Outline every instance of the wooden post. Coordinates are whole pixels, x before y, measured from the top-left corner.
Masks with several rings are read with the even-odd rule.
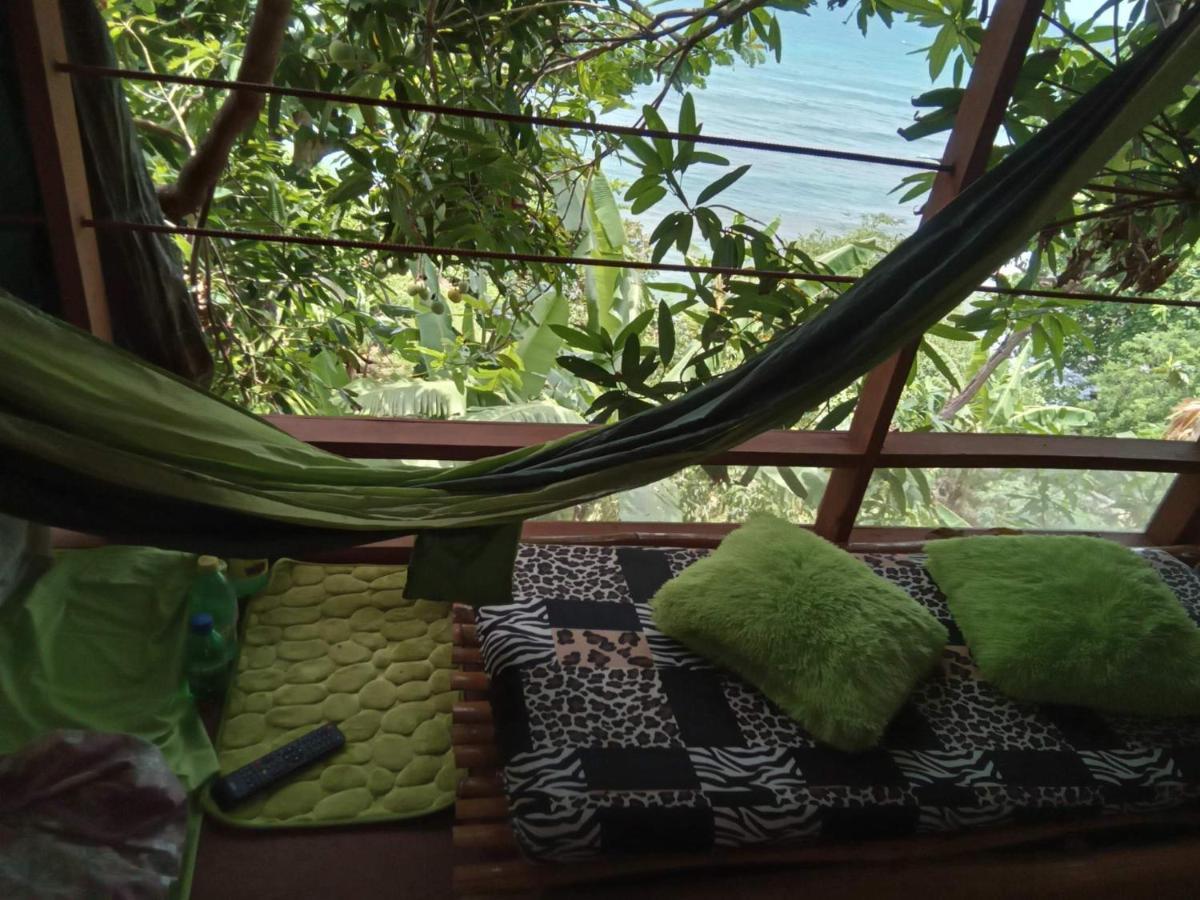
[[[1200,474],[1182,474],[1176,478],[1160,503],[1146,530],[1146,543],[1151,546],[1166,546],[1180,544],[1200,544]]]
[[[81,223],[92,216],[87,174],[70,76],[55,70],[55,62],[67,60],[66,47],[58,0],[11,0],[10,21],[14,52],[52,253],[63,319],[106,340],[113,339],[95,231]]]
[[[927,221],[986,170],[992,148],[1043,5],[1042,0],[1000,0],[994,8],[941,161],[950,169],[938,172],[921,218]],[[870,372],[865,378],[849,433],[862,454],[856,466],[834,469],[818,510],[816,532],[834,542],[847,542],[883,446],[891,421],[919,347],[919,341],[908,346]]]

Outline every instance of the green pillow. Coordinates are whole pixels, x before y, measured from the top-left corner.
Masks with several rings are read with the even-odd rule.
[[[928,544],[929,570],[946,596],[952,613],[984,678],[1012,697],[1027,701],[1079,705],[1114,712],[1165,716],[1200,714],[1200,631],[1148,561],[1113,542],[1087,537],[1015,536],[940,540]]]
[[[874,574],[865,564],[810,532],[771,517],[756,517],[724,539],[719,548],[666,584],[651,601],[657,628],[702,656],[739,674],[802,724],[814,737],[844,751],[862,750],[877,744],[891,719],[902,706],[917,682],[934,666],[947,639],[946,629],[924,608],[901,589]]]

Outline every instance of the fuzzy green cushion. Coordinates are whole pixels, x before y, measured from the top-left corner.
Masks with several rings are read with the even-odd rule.
[[[1144,558],[1112,542],[1088,537],[1012,536],[942,540],[930,543],[928,568],[949,601],[950,609],[984,678],[1015,699],[1085,706],[1112,712],[1165,716],[1200,714],[1200,632],[1174,594]]]
[[[714,553],[696,562],[662,588],[652,601],[657,628],[700,655],[739,674],[797,720],[816,738],[842,750],[854,751],[874,747],[919,680],[934,666],[947,639],[946,629],[904,591],[874,574],[865,564],[808,531],[770,517],[758,517],[729,535]]]

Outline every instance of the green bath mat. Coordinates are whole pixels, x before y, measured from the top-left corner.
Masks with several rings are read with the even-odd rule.
[[[241,650],[216,741],[221,773],[229,772],[324,723],[335,722],[346,735],[346,748],[296,777],[226,813],[205,797],[206,811],[227,823],[250,827],[325,826],[401,819],[430,814],[452,804],[458,776],[450,747],[451,709],[457,695],[449,689],[452,628],[449,605],[403,598],[406,571],[403,567],[315,565],[283,560],[275,565],[265,592],[249,601],[243,621]]]

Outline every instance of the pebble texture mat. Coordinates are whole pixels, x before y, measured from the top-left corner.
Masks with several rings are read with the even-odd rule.
[[[206,811],[231,824],[254,827],[349,824],[410,818],[435,812],[452,804],[458,776],[450,747],[451,709],[457,695],[449,689],[452,626],[448,604],[404,599],[404,567],[315,565],[282,559],[274,568],[266,591],[249,601],[243,620],[240,653],[217,739],[220,770],[225,774],[322,724],[336,722],[347,738],[346,748],[283,784],[226,813],[206,799]]]

